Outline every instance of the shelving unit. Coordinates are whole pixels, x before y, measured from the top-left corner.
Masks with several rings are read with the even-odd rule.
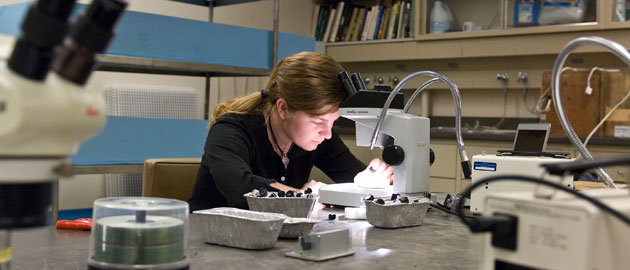
[[[611,39],[630,47],[630,36],[627,32],[630,27],[630,22],[615,22],[612,17],[613,1],[591,0],[593,10],[588,13],[592,19],[587,22],[566,24],[523,27],[513,27],[514,5],[515,0],[476,1],[454,0],[441,0],[451,6],[456,22],[456,31],[441,33],[429,33],[428,28],[433,0],[412,0],[417,2],[416,34],[414,39],[404,39],[326,43],[326,52],[342,63],[382,61],[416,60],[447,59],[469,57],[486,57],[524,55],[545,55],[558,53],[567,42],[579,36],[595,35]],[[472,16],[483,17],[496,17],[501,19],[490,19],[488,24],[496,29],[487,29],[479,31],[465,32],[460,31],[462,21],[473,20]],[[587,49],[582,52],[600,52],[599,48],[592,50]],[[365,0],[355,1],[364,5]],[[479,5],[478,9],[473,9],[475,5]],[[456,5],[463,5],[459,10]],[[463,15],[458,18],[458,12]]]

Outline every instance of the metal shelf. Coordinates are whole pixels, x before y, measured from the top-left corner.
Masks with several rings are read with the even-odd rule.
[[[104,71],[129,72],[141,73],[179,75],[202,76],[210,75],[215,76],[264,76],[269,74],[269,70],[263,69],[244,67],[212,64],[189,62],[166,60],[147,58],[113,55],[98,55],[97,59],[100,65],[97,70]]]
[[[213,6],[215,7],[231,5],[245,3],[249,2],[260,1],[261,0],[171,0],[171,1],[197,5],[205,6],[209,6],[209,2],[213,2]]]

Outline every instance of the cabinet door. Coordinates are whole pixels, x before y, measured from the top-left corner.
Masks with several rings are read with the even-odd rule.
[[[435,155],[435,159],[434,163],[430,167],[430,177],[456,178],[456,159],[457,149],[455,141],[433,142],[432,140],[431,144],[431,148]]]
[[[456,164],[457,158],[456,159],[457,149],[456,144],[454,140],[431,140],[431,148],[434,152],[435,156],[435,161],[430,167],[430,192],[453,193],[456,191],[456,172],[457,168]]]

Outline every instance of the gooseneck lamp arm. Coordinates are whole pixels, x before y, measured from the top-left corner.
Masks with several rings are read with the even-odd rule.
[[[413,78],[421,76],[426,76],[434,78],[434,79],[428,81],[419,88],[416,91],[405,107],[408,111],[408,107],[416,96],[420,92],[430,85],[438,81],[442,82],[448,86],[453,97],[455,108],[456,117],[455,122],[457,144],[461,160],[462,169],[466,179],[470,179],[471,171],[471,166],[466,153],[461,133],[461,99],[457,85],[444,75],[433,71],[418,71],[403,78],[393,91],[389,95],[381,111],[378,122],[371,139],[370,148],[372,150],[376,142],[389,107],[397,93],[405,86],[407,82]]]

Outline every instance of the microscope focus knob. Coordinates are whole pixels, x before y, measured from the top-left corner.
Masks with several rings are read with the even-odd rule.
[[[383,159],[387,164],[391,166],[395,166],[399,165],[403,162],[404,158],[404,153],[403,148],[397,145],[389,145],[384,148],[382,154]]]
[[[429,158],[429,166],[430,166],[434,163],[435,159],[435,154],[434,152],[430,147],[429,151],[430,149]]]

